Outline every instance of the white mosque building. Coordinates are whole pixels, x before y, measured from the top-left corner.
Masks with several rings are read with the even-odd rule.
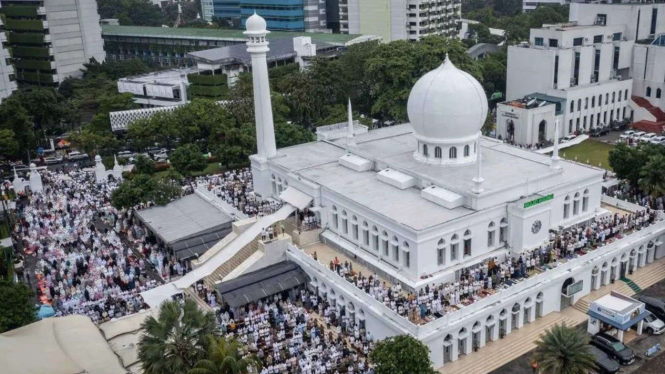
[[[427,286],[456,280],[462,270],[494,258],[500,263],[549,241],[551,231],[590,221],[609,212],[600,205],[604,171],[558,159],[557,149],[551,157],[519,149],[480,135],[489,106],[480,83],[446,59],[441,66],[423,76],[413,87],[407,105],[411,123],[355,134],[351,120],[347,136],[276,149],[265,53],[268,49],[266,23],[256,14],[247,20],[248,51],[252,54],[258,154],[250,157],[256,193],[265,198],[281,199],[287,207],[257,221],[257,225],[270,224],[307,205],[321,222],[320,247],[340,254],[406,290],[419,291]],[[305,250],[289,243],[285,256],[309,274],[310,286],[365,326],[376,339],[408,333],[429,346],[434,367],[440,367],[488,343],[545,315],[566,308],[584,296],[631,270],[665,256],[662,240],[665,224],[661,222],[531,277],[432,320],[416,324],[399,315],[317,261]],[[215,270],[229,255],[222,250],[193,272],[169,286],[181,290]],[[161,288],[144,296],[151,306],[174,290]],[[231,240],[227,248],[256,236],[260,229]]]

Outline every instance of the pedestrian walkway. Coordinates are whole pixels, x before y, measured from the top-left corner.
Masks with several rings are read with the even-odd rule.
[[[449,363],[438,369],[439,372],[449,374],[485,374],[497,369],[529,352],[535,348],[535,341],[548,329],[558,323],[565,323],[569,325],[576,326],[588,320],[587,312],[590,302],[614,291],[630,296],[634,296],[635,292],[626,282],[618,281],[594,291],[577,301],[574,306],[559,312],[554,312],[525,325],[517,331],[513,331],[502,339],[491,342],[477,352],[462,356],[456,361]],[[631,276],[631,281],[635,283],[638,288],[645,289],[665,278],[665,259],[661,259],[635,271]]]

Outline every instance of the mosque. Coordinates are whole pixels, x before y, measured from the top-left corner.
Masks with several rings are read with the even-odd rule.
[[[446,59],[438,68],[422,76],[413,87],[408,100],[409,123],[368,131],[357,131],[351,117],[342,136],[321,137],[315,142],[276,149],[266,57],[268,46],[265,20],[255,14],[247,20],[248,51],[252,54],[258,154],[250,157],[256,194],[285,202],[281,211],[257,221],[256,225],[269,225],[305,208],[320,221],[318,254],[321,259],[325,252],[336,254],[406,290],[417,292],[427,287],[457,280],[463,271],[490,261],[502,263],[549,242],[551,232],[586,223],[611,214],[601,203],[604,170],[560,160],[557,145],[550,157],[510,146],[480,134],[489,109],[486,96],[479,82]],[[429,346],[434,367],[440,367],[549,313],[562,310],[598,288],[665,255],[662,243],[665,227],[662,222],[553,267],[543,273],[516,281],[467,305],[459,305],[436,318],[414,323],[362,291],[298,246],[290,243],[285,250],[286,258],[295,263],[309,276],[309,287],[348,312],[377,339],[408,333]],[[229,255],[220,253],[173,285],[180,290],[217,269]],[[255,230],[239,236],[234,241],[253,239],[260,231]],[[152,305],[159,299],[152,290],[145,300]],[[164,295],[175,291],[163,290]]]

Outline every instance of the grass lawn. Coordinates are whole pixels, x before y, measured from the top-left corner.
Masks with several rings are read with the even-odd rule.
[[[589,164],[596,167],[600,167],[607,170],[611,170],[611,168],[608,161],[609,153],[616,146],[589,139],[577,145],[562,149],[559,152],[561,157],[570,160],[576,161],[582,163],[587,163],[587,159]]]
[[[199,172],[192,173],[192,176],[197,176],[215,174],[219,173],[225,170],[225,168],[219,166],[219,163],[215,162],[211,163],[209,163],[203,171]],[[168,170],[158,172],[153,175],[153,178],[157,179],[161,179],[162,178],[167,174]]]

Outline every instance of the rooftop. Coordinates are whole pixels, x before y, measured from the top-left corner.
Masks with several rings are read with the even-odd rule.
[[[238,44],[229,46],[193,52],[188,53],[188,56],[198,60],[203,60],[209,63],[216,63],[239,62],[248,64],[251,63],[251,55],[247,50],[247,46],[243,44]],[[290,38],[286,39],[278,39],[270,42],[269,49],[267,56],[267,61],[280,60],[292,57],[296,55],[293,39]],[[336,46],[326,43],[315,43],[317,52],[330,49],[336,49]]]
[[[243,33],[245,30],[215,29],[183,28],[174,28],[131,26],[124,26],[102,25],[102,36],[127,36],[187,39],[228,40],[245,41],[246,37]],[[361,39],[366,37],[358,34],[307,33],[301,32],[285,32],[273,31],[268,34],[267,39],[272,42],[273,40],[297,37],[298,36],[311,36],[313,43],[328,43],[336,45],[344,45],[351,44],[356,39]]]
[[[195,73],[199,70],[195,68],[186,68],[182,69],[173,69],[162,71],[152,72],[144,74],[121,78],[118,80],[120,81],[142,83],[151,83],[153,84],[170,86],[179,85],[183,80],[183,74],[185,82],[187,74]]]

